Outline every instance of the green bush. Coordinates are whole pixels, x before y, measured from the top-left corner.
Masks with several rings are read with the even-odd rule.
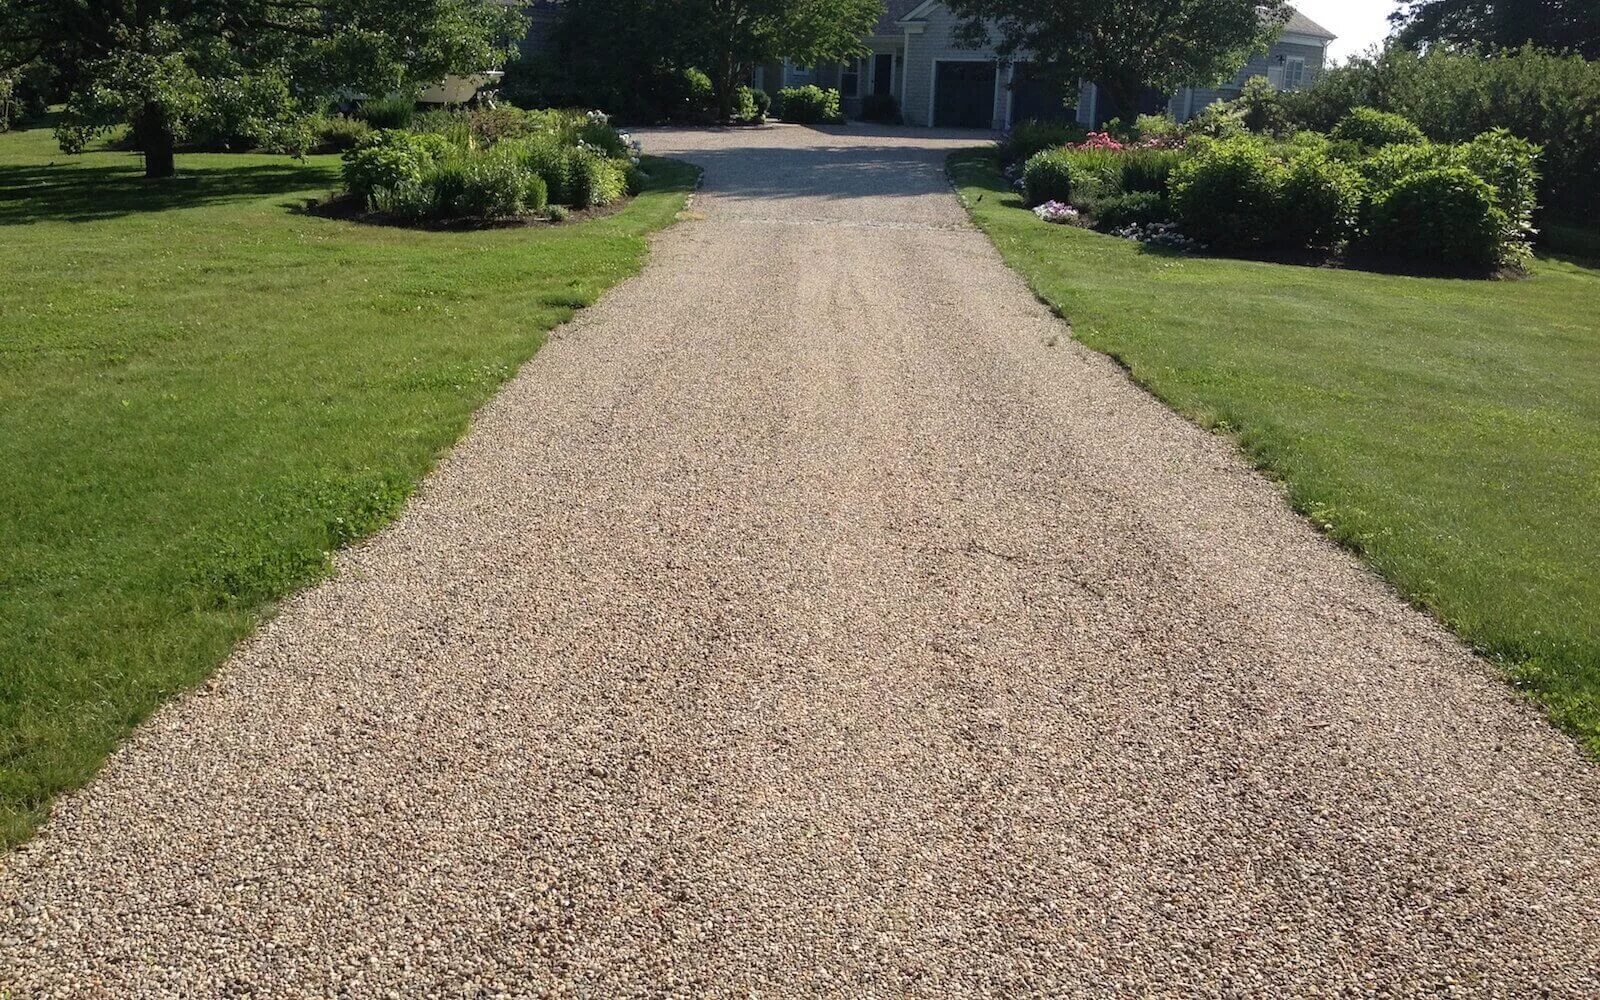
[[[13,105],[15,85],[9,76],[0,75],[0,132],[4,132],[10,129],[13,119]]]
[[[765,112],[757,95],[765,96],[763,92],[747,86],[740,86],[735,94],[733,117],[735,122],[743,124],[758,124],[764,120]]]
[[[1030,206],[1042,204],[1048,201],[1071,202],[1073,194],[1073,175],[1070,151],[1064,148],[1053,148],[1036,153],[1027,160],[1023,172],[1025,199]]]
[[[1121,152],[1117,185],[1118,190],[1123,193],[1147,192],[1164,193],[1169,190],[1171,173],[1183,159],[1183,154],[1175,150],[1147,149],[1131,149]]]
[[[373,204],[373,192],[379,189],[399,189],[410,183],[420,182],[423,173],[443,151],[426,137],[395,130],[382,130],[374,133],[365,144],[344,154],[343,175],[347,190],[369,206]]]
[[[1114,230],[1136,224],[1140,225],[1169,221],[1171,217],[1171,208],[1168,199],[1157,191],[1135,191],[1113,196],[1097,202],[1093,213],[1095,221],[1100,228]]]
[[[1087,133],[1081,126],[1070,124],[1046,123],[1033,120],[1027,120],[1015,124],[1000,143],[1001,160],[1006,163],[1023,163],[1042,151],[1081,141]]]
[[[576,209],[606,205],[623,198],[627,189],[627,173],[624,165],[585,148],[576,148],[569,151],[568,184],[565,202]]]
[[[1216,102],[1207,106],[1187,124],[1189,135],[1220,139],[1232,138],[1246,133],[1243,109],[1235,102]]]
[[[1398,144],[1415,144],[1424,141],[1425,137],[1420,128],[1403,116],[1367,107],[1360,107],[1354,109],[1337,124],[1331,134],[1333,140],[1354,142],[1364,147],[1375,148]]]
[[[1378,251],[1406,259],[1471,270],[1486,270],[1506,261],[1502,252],[1504,235],[1509,227],[1509,220],[1497,205],[1495,191],[1487,182],[1463,167],[1444,167],[1424,171],[1403,179],[1381,197],[1374,207],[1371,243]]]
[[[1238,99],[1234,103],[1240,113],[1244,128],[1259,135],[1286,136],[1294,131],[1292,119],[1282,100],[1282,92],[1272,85],[1266,77],[1254,76],[1247,80]]]
[[[1484,133],[1457,148],[1457,161],[1494,187],[1497,195],[1497,204],[1506,215],[1517,239],[1532,231],[1538,203],[1540,149],[1532,143],[1516,137],[1507,129],[1496,129]]]
[[[717,112],[717,103],[714,86],[709,76],[700,69],[690,67],[678,71],[674,74],[673,87],[669,92],[669,117],[678,120],[697,122],[710,122]]]
[[[803,87],[785,88],[778,93],[776,101],[779,116],[786,121],[804,124],[843,121],[839,91],[808,85]]]
[[[1172,173],[1170,194],[1173,213],[1185,234],[1217,248],[1240,249],[1259,247],[1270,241],[1279,220],[1279,198],[1286,169],[1270,154],[1264,142],[1255,137],[1245,136],[1199,143],[1193,151]]]
[[[750,93],[755,103],[759,120],[765,120],[771,112],[772,106],[772,98],[765,90],[757,88],[750,88]]]
[[[1285,96],[1292,115],[1303,126],[1326,129],[1356,106],[1368,105],[1407,116],[1435,141],[1461,143],[1498,127],[1542,147],[1540,202],[1556,214],[1600,220],[1600,62],[1528,48],[1485,54],[1434,49],[1423,55],[1393,46],[1374,57],[1360,58],[1324,74],[1308,90]]]
[[[898,102],[892,94],[868,94],[862,101],[860,118],[866,121],[891,124],[899,124],[902,120]]]
[[[319,151],[343,153],[361,146],[371,138],[374,130],[365,121],[341,115],[319,115],[313,119],[311,124],[315,138],[315,146]]]
[[[1182,140],[1186,133],[1185,126],[1174,119],[1169,113],[1141,114],[1135,120],[1134,131],[1140,140],[1176,143]]]
[[[1314,151],[1302,150],[1289,161],[1279,194],[1281,213],[1277,229],[1278,237],[1287,248],[1327,250],[1339,247],[1356,235],[1360,221],[1365,185],[1360,174],[1350,166]]]
[[[366,122],[374,129],[404,129],[410,127],[416,114],[415,102],[408,96],[393,96],[395,97],[374,98],[363,101],[353,111],[354,116]]]
[[[607,116],[599,112],[589,112],[577,133],[577,140],[595,149],[607,157],[616,158],[626,158],[630,151],[627,143],[616,128],[611,125]]]
[[[579,188],[572,175],[574,164],[571,147],[564,145],[555,136],[543,135],[505,144],[502,148],[506,155],[515,157],[527,172],[542,179],[545,183],[549,202],[566,205],[573,204],[573,192]]]

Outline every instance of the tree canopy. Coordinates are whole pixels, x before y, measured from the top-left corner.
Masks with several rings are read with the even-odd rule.
[[[1483,46],[1501,49],[1517,48],[1527,44],[1555,51],[1572,51],[1591,59],[1600,58],[1600,4],[1593,0],[1412,0],[1391,16],[1398,41],[1412,49],[1436,45],[1464,48]]]
[[[501,64],[522,24],[516,11],[492,0],[0,0],[0,70],[40,60],[52,65],[67,88],[68,104],[59,132],[64,149],[75,150],[97,132],[124,122],[132,126],[152,177],[172,173],[172,148],[192,121],[218,100],[291,108],[319,102],[341,92],[385,93],[431,83],[450,73],[477,71]]]
[[[1187,85],[1211,85],[1232,77],[1253,52],[1266,48],[1288,17],[1285,0],[947,0],[952,11],[963,19],[962,38],[974,46],[993,43],[1003,59],[1025,51],[1036,75],[1068,84],[1084,79],[1097,82],[1125,114],[1135,107],[1147,88],[1169,93]]]

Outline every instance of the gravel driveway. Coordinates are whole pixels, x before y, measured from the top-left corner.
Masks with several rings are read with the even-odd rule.
[[[1076,345],[968,223],[940,173],[944,154],[972,137],[778,128],[647,134],[647,148],[708,167],[694,217],[658,238],[650,266],[567,327],[510,383],[394,528],[340,559],[340,576],[295,598],[200,691],[158,714],[0,870],[0,980],[24,996],[1018,996],[1420,994],[1595,996],[1600,982],[1600,772],[1452,639],[1307,527],[1231,450],[1136,390],[1112,363]]]

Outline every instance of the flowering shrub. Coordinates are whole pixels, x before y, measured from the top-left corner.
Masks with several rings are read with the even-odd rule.
[[[1207,248],[1204,244],[1183,234],[1174,222],[1132,223],[1115,231],[1114,235],[1141,243],[1187,252],[1202,252]]]
[[[1108,132],[1089,132],[1083,141],[1072,145],[1068,148],[1084,150],[1099,149],[1114,151],[1121,151],[1126,147]]]
[[[1033,211],[1038,218],[1046,222],[1058,224],[1078,224],[1082,221],[1082,217],[1078,210],[1070,205],[1056,200],[1051,200],[1035,207]]]

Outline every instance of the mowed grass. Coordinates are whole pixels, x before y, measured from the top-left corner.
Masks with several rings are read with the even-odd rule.
[[[992,154],[970,151],[951,156],[951,172],[975,221],[1042,298],[1071,322],[1077,339],[1120,360],[1137,380],[1173,407],[1205,425],[1231,432],[1259,465],[1286,482],[1295,506],[1504,669],[1563,725],[1600,753],[1600,261],[1542,257],[1531,279],[1509,282],[1425,279],[1224,259],[1180,257],[1084,230],[1041,223],[1023,208],[998,173]]]
[[[281,596],[327,572],[331,551],[391,519],[421,477],[466,428],[471,413],[539,347],[546,332],[643,264],[647,233],[674,220],[696,175],[686,164],[647,160],[653,187],[615,215],[561,227],[446,233],[365,226],[306,215],[295,207],[338,186],[338,158],[180,155],[180,179],[153,185],[142,180],[137,156],[109,152],[63,157],[45,129],[0,135],[0,605],[0,843],[25,837],[56,793],[88,779],[113,744],[164,699],[202,679]]]

